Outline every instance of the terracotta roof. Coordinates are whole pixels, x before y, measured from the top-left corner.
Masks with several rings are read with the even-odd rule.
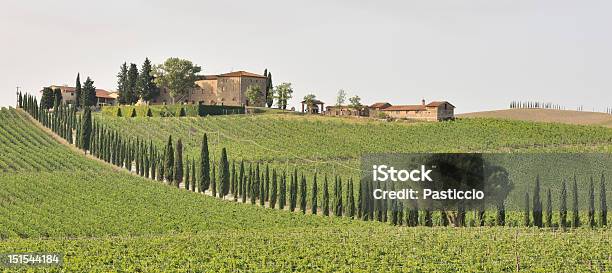
[[[220,77],[252,77],[263,78],[267,78],[262,75],[257,74],[244,71],[234,71],[236,72],[232,72],[218,75]]]
[[[426,110],[426,107],[423,105],[398,105],[394,106],[390,106],[380,110],[385,111],[411,111]]]
[[[312,102],[314,104],[323,104],[325,103],[317,99],[313,99]],[[306,103],[306,101],[304,100],[302,101],[300,102],[302,103]]]
[[[96,97],[103,98],[115,99],[117,98],[117,94],[116,92],[112,92],[102,89],[95,89],[96,95]],[[60,92],[69,93],[74,93],[76,89],[75,87],[63,86],[53,86],[53,85],[49,87],[53,89],[58,89],[58,88],[62,91]]]
[[[455,106],[446,101],[433,101],[428,104],[425,106],[432,107],[437,107],[444,104],[445,103],[447,103],[452,106],[455,107]]]
[[[96,97],[101,98],[112,99],[116,99],[116,95],[115,97],[114,94],[105,90],[100,89],[96,89]]]
[[[370,108],[383,109],[388,107],[392,105],[386,102],[377,102],[379,103],[375,103],[368,107]]]
[[[216,75],[198,75],[197,78],[197,80],[213,80],[218,78],[218,76]]]

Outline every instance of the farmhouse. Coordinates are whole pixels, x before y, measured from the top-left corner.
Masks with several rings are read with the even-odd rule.
[[[191,89],[182,97],[172,99],[169,92],[165,88],[161,88],[158,97],[152,99],[151,104],[162,104],[179,103],[181,102],[195,104],[217,105],[240,106],[244,105],[255,106],[264,106],[265,102],[265,97],[267,78],[261,75],[244,71],[238,71],[216,75],[202,75],[195,81],[196,87]],[[250,102],[246,95],[246,90],[252,86],[258,87],[262,95],[261,99],[255,102]]]
[[[364,106],[363,106],[357,108],[349,106],[328,106],[327,105],[326,110],[324,113],[325,115],[336,116],[364,116],[366,117],[370,115],[369,108]]]
[[[118,97],[118,93],[116,92],[109,91],[102,89],[97,89],[95,90],[97,101],[97,105],[100,106],[110,105],[114,105]],[[75,102],[76,98],[75,92],[76,88],[75,87],[71,87],[64,85],[60,86],[54,85],[48,86],[53,90],[59,89],[61,92],[63,102],[71,104]]]
[[[423,99],[421,105],[401,105],[389,106],[379,110],[388,117],[402,119],[412,119],[430,121],[437,121],[453,119],[454,117],[454,110],[455,106],[446,101],[435,101],[428,103],[427,105]]]

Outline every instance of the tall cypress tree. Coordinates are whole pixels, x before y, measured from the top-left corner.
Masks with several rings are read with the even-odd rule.
[[[235,202],[237,202],[238,198],[238,179],[236,171],[235,161],[232,161],[231,176],[231,184],[230,182],[231,188],[231,192],[233,196]]]
[[[607,209],[606,190],[605,177],[603,172],[602,171],[600,182],[600,209],[599,220],[600,226],[604,227],[607,226]]]
[[[550,228],[552,228],[553,227],[552,222],[552,213],[553,215],[552,206],[552,197],[550,187],[547,191],[546,211],[546,226]]]
[[[118,81],[117,84],[118,98],[118,102],[121,104],[129,104],[128,84],[127,75],[128,71],[127,64],[124,62],[120,67],[120,71],[117,76]]]
[[[289,204],[289,208],[292,213],[295,209],[297,204],[296,196],[297,197],[296,193],[297,189],[295,178],[292,174],[290,182]]]
[[[525,202],[524,221],[524,226],[528,227],[531,225],[530,216],[530,202],[529,193],[527,192],[525,192]]]
[[[575,175],[574,174],[573,193],[573,202],[572,210],[573,208],[572,221],[572,227],[576,228],[580,226],[579,210],[578,203],[578,193],[577,180]]]
[[[342,217],[344,208],[343,203],[342,184],[342,182],[340,178],[336,177],[336,182],[337,186],[335,188],[335,216]]]
[[[80,73],[77,73],[76,81],[75,86],[75,93],[74,91],[75,99],[75,107],[79,108],[81,105],[81,94],[82,90],[80,78]]]
[[[271,208],[275,208],[276,203],[277,199],[278,181],[277,182],[278,179],[276,171],[276,169],[273,169],[272,174],[272,180],[270,190],[270,200],[269,207]]]
[[[270,165],[266,164],[265,173],[265,177],[264,181],[265,185],[264,189],[265,191],[265,197],[264,195],[265,201],[269,201],[270,191],[270,179],[269,166]]]
[[[170,135],[166,146],[166,150],[165,161],[164,165],[165,177],[167,181],[167,183],[171,185],[173,184],[174,176],[174,150],[172,142],[172,136]]]
[[[229,163],[228,161],[226,148],[222,148],[220,161],[219,162],[219,170],[220,196],[222,199],[229,193],[230,179],[230,174]]]
[[[137,65],[133,63],[131,63],[128,70],[127,75],[126,103],[129,104],[133,104],[137,102],[139,98],[138,93],[139,93],[138,88],[138,81],[139,75]]]
[[[306,180],[303,174],[302,174],[301,178],[300,189],[300,208],[303,214],[307,213],[306,212],[307,202],[307,191]]]
[[[354,218],[355,214],[355,203],[354,196],[353,181],[351,177],[348,182],[347,189],[347,198],[346,196],[347,204],[347,210],[348,216],[352,219]]]
[[[567,226],[567,194],[566,183],[564,179],[562,182],[562,186],[560,198],[560,211],[559,209],[560,217],[560,221],[559,223],[561,228],[565,229]]]
[[[43,87],[40,105],[41,108],[46,109],[51,109],[49,108],[53,107],[54,101],[54,90],[49,87],[45,87],[44,89]],[[32,109],[29,111],[32,112]],[[31,107],[30,103],[29,106]]]
[[[81,100],[81,105],[84,107],[95,106],[96,104],[96,96],[94,82],[89,78],[91,77],[87,77],[86,81],[85,81],[82,89]]]
[[[364,204],[363,189],[363,184],[361,180],[359,182],[359,186],[357,204],[357,219],[362,219],[364,213],[364,209],[363,202]],[[397,216],[399,217],[399,213]],[[398,204],[397,204],[398,206],[400,205]],[[398,222],[399,224],[399,219]]]
[[[200,156],[199,179],[198,178],[199,185],[198,187],[200,192],[205,192],[209,188],[210,184],[210,163],[208,145],[207,136],[205,133],[202,140]]]
[[[325,216],[329,216],[330,211],[329,194],[329,188],[327,175],[326,174],[324,178],[323,191],[322,210],[323,215]]]
[[[239,182],[238,191],[240,195],[242,198],[243,202],[247,202],[245,200],[245,187],[244,182],[245,177],[244,176],[245,172],[244,167],[244,161],[241,161],[240,166],[238,177]]]
[[[189,159],[186,160],[185,169],[184,186],[185,190],[189,190],[190,188],[190,164]]]
[[[318,202],[317,197],[318,193],[317,182],[317,176],[315,172],[313,179],[312,193],[311,202],[311,213],[316,215],[318,211],[318,207],[317,206]]]
[[[138,80],[138,89],[140,98],[147,102],[151,101],[154,97],[158,96],[159,91],[157,87],[154,82],[154,77],[152,73],[152,66],[150,60],[146,57],[141,69]]]
[[[214,164],[212,164],[211,182],[211,192],[213,197],[216,197],[217,195],[217,182],[216,169]]]
[[[174,182],[177,188],[178,188],[183,181],[183,173],[184,169],[183,160],[183,147],[181,139],[179,138],[176,144],[174,162],[173,166],[174,168],[173,172],[174,174]]]
[[[595,220],[595,199],[594,188],[593,177],[590,177],[589,194],[589,200],[588,217],[588,221],[589,227],[593,228],[596,225]]]
[[[540,228],[543,226],[542,219],[542,204],[540,198],[540,185],[539,174],[536,178],[536,182],[534,190],[533,203],[533,219],[534,225]]]
[[[191,180],[190,187],[192,192],[195,192],[196,190],[196,182],[197,184],[196,175],[196,166],[194,161],[192,161],[191,164]]]
[[[84,111],[82,121],[81,119],[80,139],[80,143],[81,149],[82,149],[86,152],[90,149],[92,122],[91,111],[92,110],[87,107]]]
[[[283,210],[286,204],[286,174],[284,171],[281,180],[279,192],[279,209],[282,210]]]

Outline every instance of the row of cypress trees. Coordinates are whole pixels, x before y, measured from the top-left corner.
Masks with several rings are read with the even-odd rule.
[[[202,193],[210,191],[211,195],[223,199],[230,194],[234,201],[278,209],[298,210],[304,214],[308,211],[326,216],[346,217],[368,221],[388,222],[394,225],[418,226],[416,225],[433,226],[433,211],[419,209],[415,204],[405,207],[401,201],[374,199],[371,194],[374,188],[385,188],[385,184],[359,181],[356,200],[354,183],[351,177],[345,184],[339,176],[333,178],[333,192],[329,192],[329,179],[325,175],[322,180],[322,200],[318,200],[319,185],[316,172],[312,177],[312,187],[308,190],[306,174],[299,174],[297,168],[291,171],[275,169],[257,162],[230,162],[225,148],[223,148],[218,161],[211,160],[207,136],[203,135],[199,158],[195,159],[185,159],[183,155],[184,147],[180,138],[175,143],[170,135],[164,148],[157,147],[150,141],[122,136],[116,131],[92,120],[90,107],[85,107],[81,115],[77,114],[76,108],[66,105],[56,105],[52,111],[39,107],[35,97],[19,93],[17,105],[59,135],[83,150],[100,159],[133,172],[143,177],[167,183],[176,187],[183,185],[184,189]],[[524,226],[553,227],[551,191],[547,190],[546,211],[544,216],[540,195],[540,180],[537,176],[532,200],[526,192],[525,201]],[[574,176],[573,193],[573,211],[571,224],[567,222],[567,192],[565,180],[562,184],[559,213],[559,227],[563,228],[580,226],[577,182]],[[605,178],[602,173],[600,185],[600,206],[599,221],[595,222],[594,186],[592,177],[589,190],[588,226],[607,226],[607,212]],[[503,207],[497,211],[496,224],[501,226],[505,225],[505,211]],[[465,225],[465,210],[459,209],[456,227]],[[450,225],[445,211],[439,211],[440,225]],[[480,225],[484,225],[485,210],[475,211]]]
[[[546,193],[546,204],[545,213],[543,213],[543,206],[540,197],[540,182],[539,175],[536,179],[532,199],[529,198],[529,193],[525,192],[525,201],[523,217],[523,223],[525,226],[548,227],[558,227],[564,229],[569,227],[576,228],[582,226],[580,215],[577,179],[575,174],[573,178],[572,197],[572,213],[570,221],[568,223],[567,189],[566,180],[562,181],[559,203],[559,223],[553,223],[553,215],[552,194],[549,188]],[[607,226],[607,203],[605,177],[603,173],[601,175],[599,189],[599,209],[598,218],[596,222],[595,195],[594,179],[591,176],[588,191],[587,226],[592,228],[597,226],[602,227]]]

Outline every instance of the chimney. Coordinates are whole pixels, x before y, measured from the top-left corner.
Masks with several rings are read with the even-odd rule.
[[[422,105],[425,106],[425,99],[422,99]]]

